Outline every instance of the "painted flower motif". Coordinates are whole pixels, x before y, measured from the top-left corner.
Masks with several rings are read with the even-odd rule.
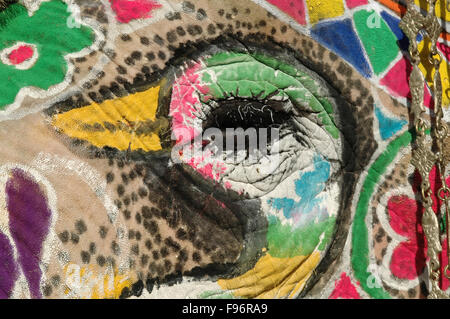
[[[390,225],[396,233],[408,239],[398,244],[393,252],[390,265],[390,269],[393,275],[401,279],[405,279],[412,280],[416,278],[423,272],[426,262],[427,245],[421,222],[423,211],[423,207],[416,200],[405,195],[392,196],[388,201],[387,208],[390,220]],[[436,172],[438,170],[434,167],[430,173],[430,182],[433,195],[432,194],[434,212],[438,212],[443,202],[434,195],[442,185]],[[445,239],[442,243],[443,251],[441,254],[441,274],[448,263],[447,256],[447,245]],[[420,185],[420,177],[416,174],[413,187],[414,192],[418,194],[418,185]],[[445,290],[449,287],[449,281],[444,277],[441,281],[441,288]],[[450,185],[450,176],[446,181],[447,185]]]
[[[23,5],[17,3],[9,6],[6,10],[0,12],[0,78],[7,79],[8,85],[0,86],[0,110],[13,103],[21,89],[27,87],[34,87],[46,90],[55,85],[64,81],[68,68],[67,62],[64,56],[70,53],[78,52],[92,44],[94,40],[94,34],[91,28],[82,25],[78,28],[70,28],[68,22],[71,15],[67,5],[60,0],[55,0],[42,3],[39,9],[31,16]]]

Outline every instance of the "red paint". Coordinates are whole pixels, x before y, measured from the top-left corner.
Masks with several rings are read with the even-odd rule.
[[[26,45],[22,45],[15,49],[10,53],[8,57],[11,64],[16,65],[20,64],[29,59],[33,56],[34,52],[33,48],[29,46]]]
[[[119,22],[123,23],[127,23],[133,20],[145,18],[150,18],[151,16],[150,14],[153,10],[161,7],[161,5],[156,2],[152,0],[109,0],[112,8],[116,14],[116,18]]]
[[[386,87],[391,94],[398,97],[404,97],[411,100],[411,95],[409,85],[409,80],[412,69],[412,65],[404,56],[401,60],[396,63],[380,81],[380,84]],[[424,102],[425,106],[430,107],[434,105],[431,95],[425,83],[424,90]]]
[[[443,54],[446,58],[449,63],[450,61],[450,47],[442,43],[438,42],[437,45],[438,48]]]
[[[397,233],[407,238],[406,240],[398,244],[395,248],[392,255],[390,263],[390,269],[393,275],[401,279],[405,279],[412,280],[418,277],[423,271],[425,266],[427,246],[426,240],[421,223],[421,219],[423,214],[423,207],[414,200],[405,195],[393,196],[388,200],[387,207],[391,228]],[[432,191],[433,209],[435,212],[439,211],[443,202],[434,195],[441,186],[441,183],[435,166],[430,173],[430,182]],[[443,250],[440,256],[441,262],[441,275],[444,268],[448,263],[447,258],[447,245],[445,239],[442,244]],[[420,176],[416,173],[414,180],[413,189],[416,194],[419,190],[418,187],[421,182]],[[441,288],[446,289],[449,287],[449,280],[441,276]],[[450,177],[446,179],[447,185],[450,185]]]
[[[399,234],[408,237],[406,241],[400,243],[394,250],[391,258],[390,267],[392,274],[399,278],[412,280],[418,277],[422,273],[425,266],[425,243],[423,231],[420,221],[423,213],[418,207],[415,199],[412,199],[404,195],[399,196],[394,196],[390,198],[387,205],[388,213],[390,217],[390,224],[393,230]]]
[[[294,19],[299,23],[302,25],[306,25],[305,10],[304,0],[266,0],[266,1],[275,6],[279,8],[279,9],[287,14]]]
[[[351,279],[345,272],[343,272],[339,280],[335,282],[335,288],[329,297],[329,299],[361,299],[361,298],[357,291],[356,287],[352,284]]]
[[[346,0],[347,6],[350,9],[355,8],[355,7],[368,4],[368,0]]]

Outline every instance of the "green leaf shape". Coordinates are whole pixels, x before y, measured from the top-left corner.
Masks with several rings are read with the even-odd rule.
[[[279,258],[289,258],[297,256],[305,256],[311,254],[318,245],[318,251],[323,251],[330,241],[333,233],[336,220],[336,217],[330,217],[325,220],[315,223],[311,223],[303,227],[296,229],[290,225],[283,225],[279,219],[274,216],[270,216],[267,234],[268,250],[271,256]]]
[[[64,59],[65,55],[79,51],[93,44],[94,34],[92,28],[82,25],[78,28],[69,28],[67,22],[71,14],[68,10],[68,6],[59,0],[42,3],[39,9],[30,17],[25,7],[18,3],[11,5],[5,10],[0,13],[0,50],[10,47],[19,42],[23,42],[36,45],[39,56],[37,62],[28,70],[18,70],[13,66],[0,63],[0,78],[7,79],[8,85],[0,85],[0,110],[14,101],[21,88],[33,86],[46,90],[51,86],[63,81],[68,69],[67,63]]]
[[[205,101],[212,96],[215,99],[223,99],[231,96],[235,96],[248,98],[256,96],[261,99],[274,95],[286,99],[290,99],[293,104],[304,110],[317,113],[322,124],[334,139],[339,138],[339,131],[334,122],[332,104],[324,97],[320,96],[319,91],[320,86],[311,76],[286,63],[265,55],[230,52],[221,52],[205,60],[206,64],[202,77],[202,82],[209,87],[209,95],[203,96],[201,100]]]

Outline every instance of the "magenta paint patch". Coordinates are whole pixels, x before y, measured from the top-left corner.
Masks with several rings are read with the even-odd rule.
[[[277,7],[282,11],[287,14],[294,19],[299,23],[302,25],[306,25],[305,10],[304,0],[268,0],[266,1]]]
[[[204,177],[217,181],[220,180],[220,177],[226,170],[225,164],[221,161],[216,160],[211,151],[201,149],[201,147],[196,149],[193,141],[202,131],[201,123],[198,119],[197,112],[201,112],[202,106],[200,99],[200,95],[205,95],[209,91],[208,87],[201,83],[201,70],[203,67],[201,63],[197,63],[184,71],[183,75],[176,79],[172,89],[172,93],[169,116],[172,116],[172,133],[177,145],[186,145],[189,155],[180,150],[179,154],[184,162],[193,168]]]
[[[190,159],[190,160],[186,163],[192,167],[204,177],[209,178],[216,181],[219,181],[221,175],[226,172],[226,168],[223,162],[215,160],[211,161],[212,155],[207,153],[203,156],[197,156]]]
[[[368,4],[368,0],[346,0],[347,7],[350,9],[354,8],[359,6]]]
[[[124,23],[128,23],[133,20],[147,18],[151,18],[151,12],[156,9],[161,7],[160,4],[152,0],[110,0],[111,6],[116,14],[116,18],[118,22]]]
[[[450,61],[450,47],[442,43],[438,42],[437,45],[438,48],[443,54],[446,58],[449,63]]]
[[[177,78],[173,86],[169,114],[172,118],[172,129],[176,139],[177,143],[185,143],[191,140],[200,133],[200,130],[197,123],[195,123],[196,116],[194,113],[199,111],[201,108],[201,104],[198,93],[206,94],[208,91],[208,87],[201,84],[200,76],[198,72],[203,67],[199,62],[185,71],[183,75]]]
[[[355,286],[352,284],[351,279],[344,271],[341,275],[340,279],[335,282],[335,288],[329,297],[329,299],[359,299],[361,298]]]
[[[8,58],[11,64],[16,65],[20,64],[29,59],[33,56],[34,52],[33,48],[29,47],[31,46],[22,45],[16,49],[11,52],[8,56]]]
[[[404,57],[396,63],[380,81],[380,85],[385,86],[392,95],[399,97],[404,97],[410,100],[411,98],[411,94],[409,86],[409,80],[412,69],[411,63]],[[431,95],[428,88],[425,83],[424,90],[424,105],[430,108],[434,105]]]

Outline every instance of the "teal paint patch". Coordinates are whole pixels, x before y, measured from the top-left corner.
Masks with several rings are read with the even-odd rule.
[[[273,198],[268,200],[268,204],[278,210],[282,210],[285,217],[290,223],[283,224],[278,217],[272,215],[268,217],[269,224],[267,238],[269,251],[272,256],[282,258],[307,255],[313,252],[316,247],[320,250],[325,249],[331,237],[335,223],[335,217],[330,217],[326,208],[320,207],[320,203],[324,200],[320,195],[325,188],[325,182],[329,179],[331,168],[330,163],[318,155],[315,155],[313,163],[314,169],[309,172],[300,173],[300,177],[295,182],[295,192],[300,198],[299,202],[289,198]]]
[[[404,120],[393,118],[386,116],[378,106],[375,106],[375,113],[378,120],[379,125],[379,129],[380,135],[383,140],[387,140],[393,136],[403,128],[403,127],[408,123]]]
[[[295,192],[301,199],[297,202],[290,198],[272,198],[267,202],[273,207],[278,210],[282,210],[285,217],[289,219],[299,214],[308,214],[323,200],[319,195],[325,188],[325,182],[329,179],[331,166],[330,163],[318,155],[315,155],[313,163],[314,167],[311,172],[301,172],[299,178],[295,182]]]

